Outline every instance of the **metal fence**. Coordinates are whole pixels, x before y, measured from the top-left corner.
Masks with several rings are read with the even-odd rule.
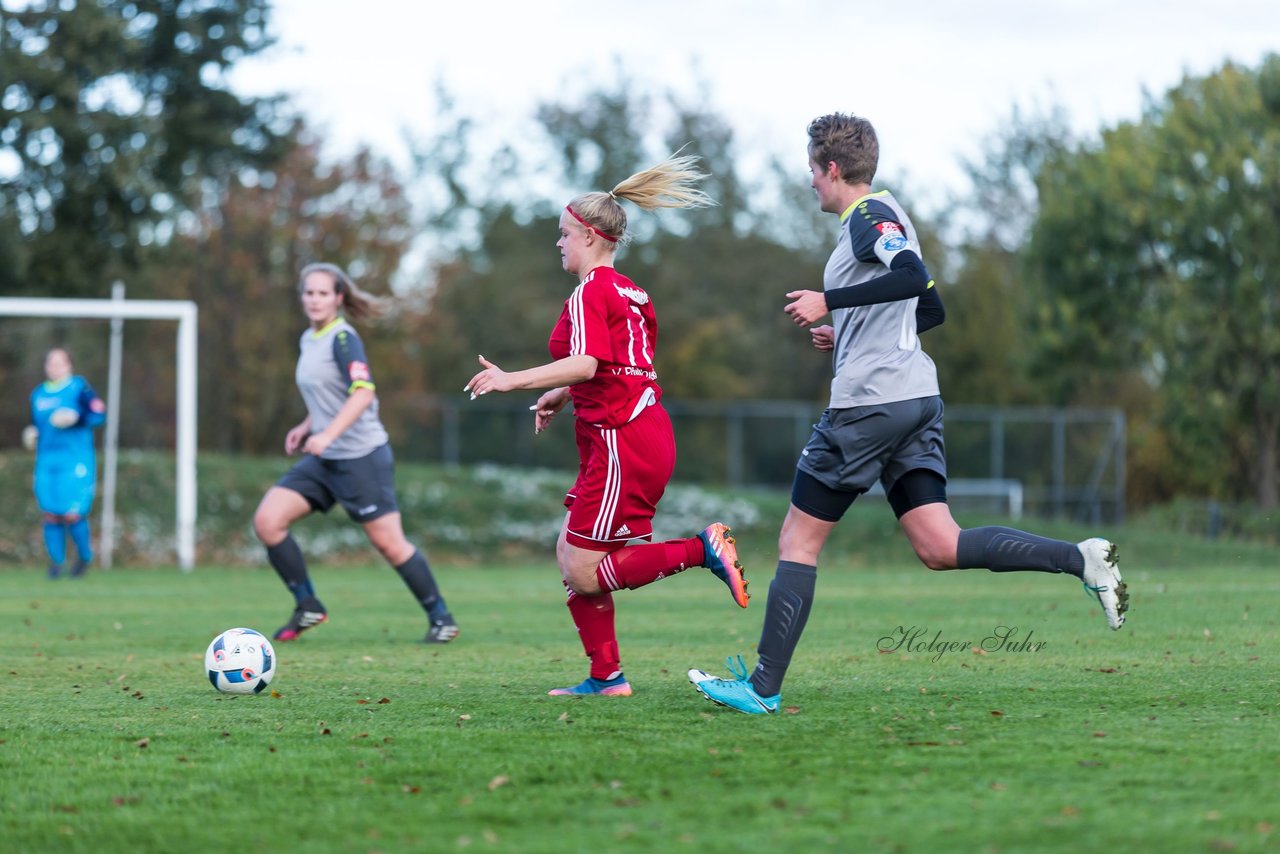
[[[946,408],[946,432],[950,495],[1015,516],[1020,508],[1033,515],[1098,523],[1122,522],[1125,514],[1125,417],[1119,409],[956,407]],[[663,401],[672,417],[679,443],[676,480],[735,486],[789,488],[796,459],[821,411],[821,405],[803,401],[681,401],[666,397]],[[459,465],[481,462],[540,467],[573,467],[577,460],[568,414],[553,429],[535,439],[530,400],[496,396],[473,401],[463,396],[418,399],[412,435],[394,439],[400,456]]]

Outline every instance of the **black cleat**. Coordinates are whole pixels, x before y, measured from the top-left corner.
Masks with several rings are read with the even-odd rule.
[[[318,599],[312,598],[297,606],[293,612],[288,622],[276,631],[272,638],[278,641],[291,641],[296,639],[303,631],[327,621],[327,613]]]
[[[460,630],[452,616],[447,616],[441,619],[433,621],[424,639],[424,643],[433,644],[440,644],[449,643],[457,637]]]

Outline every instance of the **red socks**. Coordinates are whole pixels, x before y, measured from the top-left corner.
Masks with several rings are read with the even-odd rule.
[[[700,566],[704,558],[704,546],[699,536],[659,543],[630,546],[608,554],[596,570],[597,581],[604,592],[598,595],[584,596],[569,591],[567,605],[586,653],[590,660],[590,676],[603,680],[615,676],[621,669],[614,619],[614,605],[610,591],[626,588],[634,589],[682,571],[691,566]]]
[[[613,600],[610,593],[593,596],[581,596],[569,591],[567,604],[585,651],[590,660],[590,676],[599,679],[609,679],[621,670],[620,659],[615,629]]]
[[[676,574],[691,566],[700,566],[704,558],[704,547],[701,539],[696,536],[692,538],[629,546],[607,555],[597,569],[596,576],[600,587],[607,592],[624,588],[635,589],[665,577]]]

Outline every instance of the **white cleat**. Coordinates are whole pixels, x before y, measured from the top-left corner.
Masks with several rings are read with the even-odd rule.
[[[1125,622],[1129,599],[1127,588],[1118,569],[1117,547],[1104,538],[1092,538],[1081,542],[1077,545],[1084,558],[1083,583],[1086,591],[1096,598],[1101,605],[1111,630],[1118,630]]]

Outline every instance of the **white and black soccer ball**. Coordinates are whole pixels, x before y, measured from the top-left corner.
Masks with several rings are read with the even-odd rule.
[[[210,643],[205,656],[205,667],[208,679],[218,692],[234,694],[256,694],[262,692],[270,683],[276,674],[277,660],[271,641],[259,632],[246,628],[232,628],[221,633]]]

